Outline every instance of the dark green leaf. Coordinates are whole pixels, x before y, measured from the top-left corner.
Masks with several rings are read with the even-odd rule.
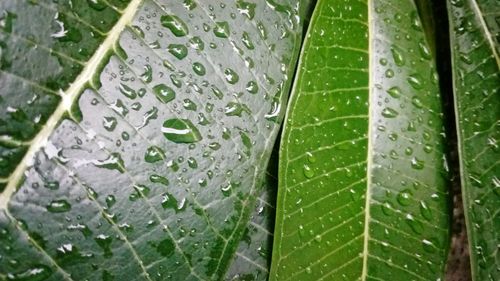
[[[499,75],[500,29],[498,1],[453,0],[448,3],[452,52],[454,94],[455,105],[463,200],[470,248],[472,277],[475,281],[490,280],[495,280],[499,278],[500,261],[499,255],[500,227],[500,151],[499,147],[500,135],[500,79]]]
[[[286,119],[280,156],[280,163],[278,201],[271,280],[442,280],[448,245],[449,216],[446,183],[447,170],[443,150],[443,133],[442,114],[435,65],[413,0],[365,1],[320,0],[315,10],[303,49]]]
[[[280,123],[302,37],[304,6],[297,0],[275,2],[219,1],[116,0],[68,1],[0,0],[0,149],[0,191],[0,280],[208,280],[230,278],[239,274],[263,280],[267,275],[267,258],[258,252],[260,241],[269,241],[266,216],[254,215],[249,225],[250,218],[261,195],[266,166]],[[241,238],[254,237],[246,252]],[[236,251],[247,258],[233,260]]]

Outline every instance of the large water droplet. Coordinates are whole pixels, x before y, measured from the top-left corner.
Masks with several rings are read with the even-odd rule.
[[[391,97],[395,98],[399,98],[402,94],[402,91],[401,90],[398,86],[395,86],[390,88],[386,91]]]
[[[409,76],[407,80],[412,87],[417,90],[422,89],[423,87],[423,79],[421,75],[419,74],[413,74]]]
[[[216,24],[213,30],[214,33],[217,37],[222,38],[228,38],[230,33],[229,29],[229,25],[228,22],[224,21],[222,22],[216,22]]]
[[[190,120],[186,119],[181,119],[175,118],[173,119],[168,119],[163,123],[162,132],[167,139],[174,142],[179,143],[192,143],[200,141],[202,137],[199,131],[196,127]]]
[[[388,118],[393,118],[397,117],[399,113],[395,110],[391,108],[387,107],[382,110],[382,116]]]
[[[181,37],[186,35],[189,33],[187,25],[178,17],[173,15],[162,15],[160,19],[162,25],[165,27],[169,28],[172,33],[177,37]]]
[[[135,91],[136,90],[134,90],[128,86],[122,83],[120,83],[119,87],[119,91],[128,98],[133,99],[135,99],[137,95]]]
[[[397,196],[397,201],[403,206],[407,206],[411,204],[411,198],[412,194],[410,190],[408,189],[403,189]]]
[[[153,87],[153,92],[157,98],[159,100],[163,103],[167,103],[173,100],[173,98],[174,100],[176,95],[174,90],[164,84],[158,84]]]
[[[186,46],[179,44],[170,44],[167,48],[168,52],[175,56],[176,58],[180,60],[186,57],[188,53],[188,50]]]
[[[102,168],[113,170],[117,170],[121,173],[125,172],[124,167],[124,162],[120,154],[118,153],[112,153],[109,157],[103,160],[98,160],[92,161],[92,164],[97,167]]]
[[[197,75],[202,76],[206,74],[206,70],[203,64],[199,63],[200,62],[197,62],[193,63],[193,70]]]
[[[224,71],[226,81],[231,84],[236,84],[239,80],[239,76],[235,71],[230,68],[226,68]]]
[[[405,61],[402,50],[398,47],[393,45],[391,48],[391,52],[395,63],[397,66],[403,66],[405,63]]]
[[[314,171],[309,165],[305,164],[303,166],[303,173],[305,177],[310,179],[310,178],[314,177],[315,174]]]
[[[160,147],[156,146],[150,146],[146,151],[144,158],[146,162],[151,163],[157,162],[162,160],[165,158],[165,154],[163,150]]]
[[[413,169],[422,170],[425,166],[425,162],[422,160],[417,159],[419,158],[413,157],[411,161],[411,166]]]
[[[242,14],[246,16],[250,20],[254,18],[255,14],[255,10],[256,4],[254,3],[247,2],[240,0],[238,0],[236,3],[237,8],[240,14]]]

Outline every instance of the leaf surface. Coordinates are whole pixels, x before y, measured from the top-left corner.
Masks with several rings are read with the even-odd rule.
[[[0,2],[0,79],[1,88],[0,139],[0,174],[3,192],[0,196],[0,280],[201,280],[228,279],[240,273],[232,269],[233,260],[262,190],[266,167],[282,117],[281,104],[285,103],[301,39],[303,6],[296,1],[168,1],[164,0],[30,1],[9,0]],[[255,253],[260,241],[266,241],[266,235],[258,234],[237,270],[263,263]],[[267,272],[260,273],[254,268],[244,272],[248,278],[265,279]]]
[[[462,191],[469,242],[473,280],[495,280],[499,277],[500,259],[498,248],[500,237],[500,150],[498,146],[500,139],[500,90],[499,64],[500,44],[498,35],[500,31],[498,2],[466,0],[467,1],[449,1],[448,5],[450,24],[450,33],[452,52],[454,95],[461,175]]]
[[[435,66],[414,1],[328,1],[320,0],[314,12],[299,63],[299,68],[286,118],[280,157],[278,201],[271,280],[442,280],[448,245],[449,209],[446,182],[447,169],[444,160],[442,113]]]

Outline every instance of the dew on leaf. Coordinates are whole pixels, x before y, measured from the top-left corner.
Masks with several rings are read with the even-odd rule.
[[[162,25],[167,28],[177,37],[181,37],[185,36],[189,33],[187,25],[178,17],[174,15],[162,15],[160,19]]]
[[[187,119],[183,119],[173,118],[174,119],[169,119],[164,122],[161,130],[165,137],[169,140],[176,143],[192,143],[200,141],[202,137],[200,133],[196,127],[191,121]]]

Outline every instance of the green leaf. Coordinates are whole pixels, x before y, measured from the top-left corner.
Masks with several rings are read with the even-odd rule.
[[[471,258],[471,267],[473,280],[494,280],[498,278],[500,263],[498,252],[498,244],[500,240],[500,151],[498,147],[500,138],[500,88],[499,65],[500,44],[498,35],[500,31],[498,23],[498,2],[490,1],[461,0],[448,2],[450,26],[450,35],[452,50],[454,95],[462,188],[462,192]]]
[[[287,113],[280,156],[278,203],[271,275],[272,280],[442,280],[448,246],[449,211],[446,183],[447,169],[443,151],[443,135],[442,112],[435,68],[415,5],[412,0],[372,1],[330,1],[320,0],[315,9],[303,49],[289,107]]]
[[[296,0],[282,1],[173,1],[161,0],[31,1],[0,0],[0,105],[0,178],[2,192],[0,201],[0,280],[218,280],[243,275],[262,280],[267,277],[267,272],[251,266],[257,264],[266,269],[267,258],[254,254],[260,241],[270,241],[263,226],[260,234],[250,233],[253,224],[264,226],[269,216],[252,215],[262,193],[265,170],[282,118],[282,106],[286,101],[302,37],[303,19],[307,5]],[[246,252],[243,245],[246,235],[253,238]],[[247,258],[239,262],[237,251]]]

